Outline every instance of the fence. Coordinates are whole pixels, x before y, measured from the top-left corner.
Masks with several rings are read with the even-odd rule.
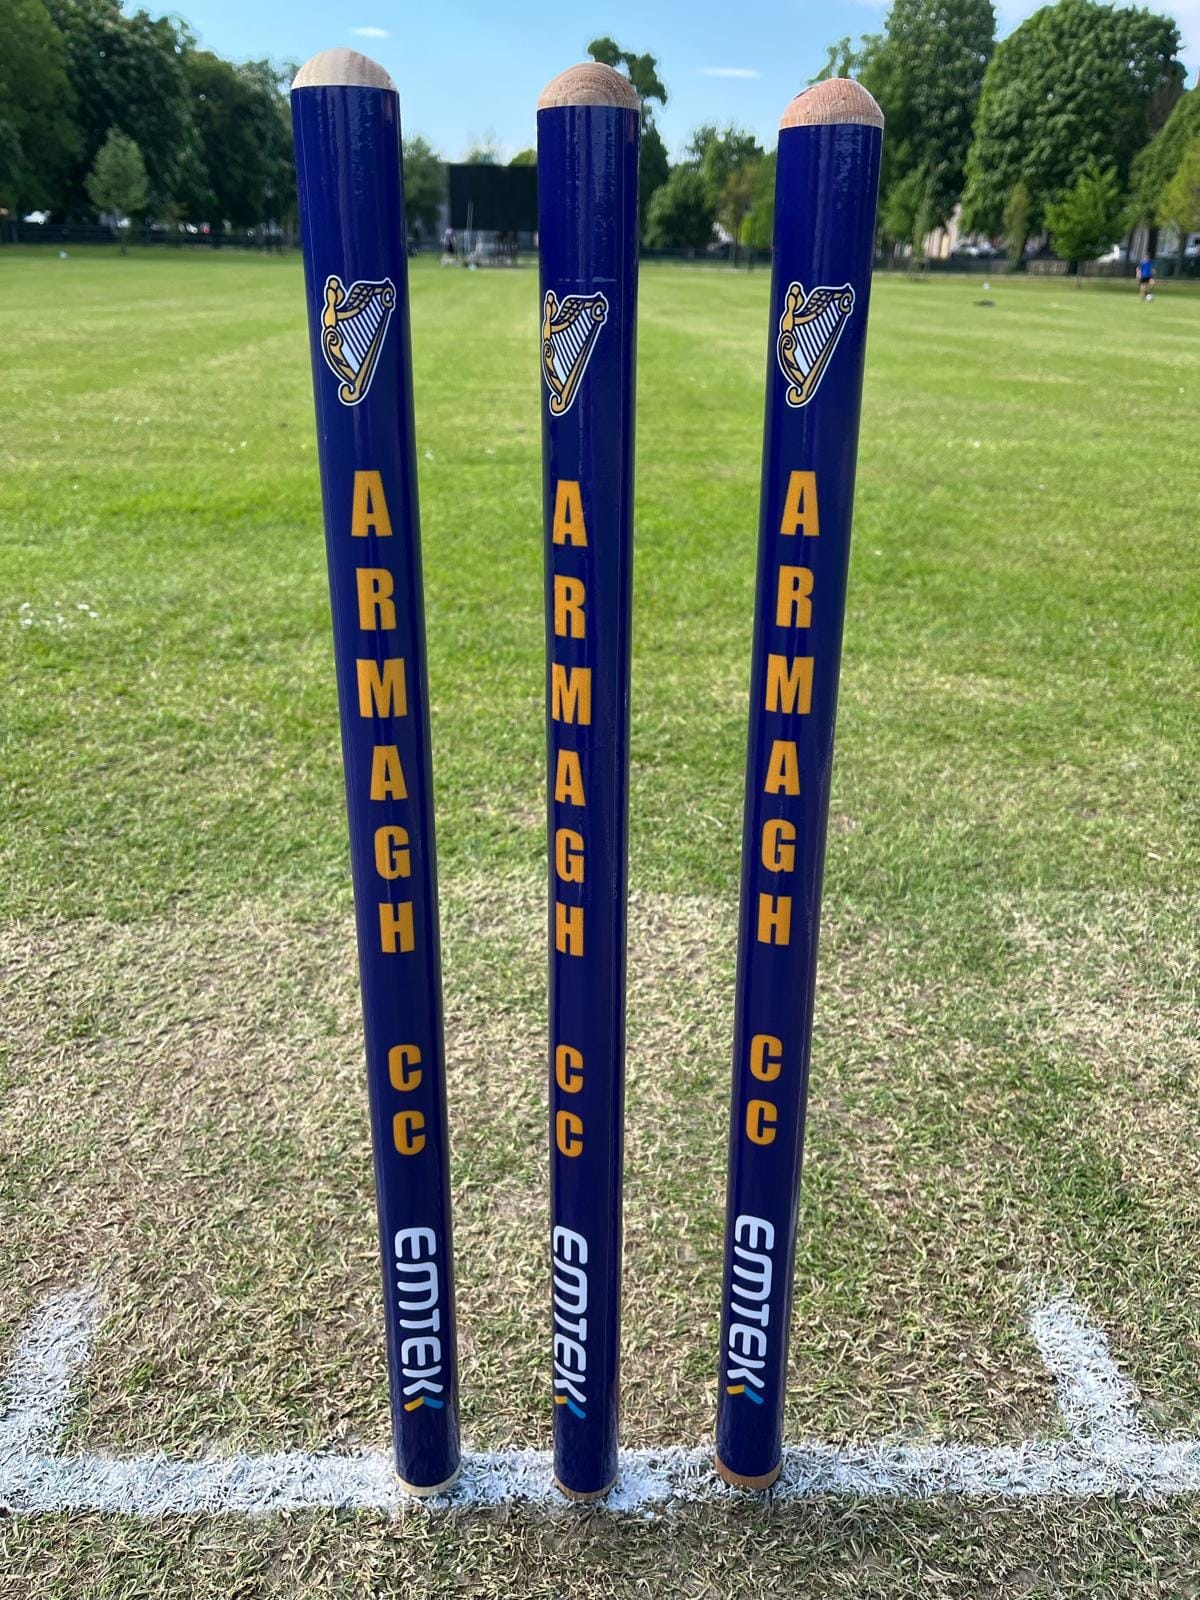
[[[239,249],[257,251],[280,252],[297,244],[293,229],[242,229],[195,231],[158,225],[135,225],[123,230],[119,236],[110,228],[99,224],[77,222],[36,224],[17,221],[0,222],[0,244],[39,244],[56,246],[117,245],[121,243],[177,249]]]

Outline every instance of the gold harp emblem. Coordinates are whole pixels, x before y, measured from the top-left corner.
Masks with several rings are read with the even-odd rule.
[[[396,301],[395,287],[390,280],[354,282],[348,289],[336,275],[330,275],[325,284],[325,302],[321,320],[321,346],[327,365],[339,380],[338,398],[346,406],[356,405],[366,398]]]
[[[559,302],[552,290],[545,293],[542,329],[542,371],[550,392],[549,409],[553,416],[560,416],[569,410],[575,398],[608,311],[608,302],[602,293],[586,296],[570,295]]]
[[[815,288],[806,296],[802,284],[793,281],[786,291],[784,309],[780,319],[777,346],[778,364],[788,384],[786,399],[789,406],[802,407],[814,397],[855,303],[854,291],[848,284],[839,288],[824,286]]]

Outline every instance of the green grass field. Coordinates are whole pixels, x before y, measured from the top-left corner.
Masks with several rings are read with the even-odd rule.
[[[1052,1389],[1023,1323],[1032,1296],[1067,1284],[1095,1314],[1165,1433],[1200,1434],[1200,1169],[1197,425],[1200,295],[1166,289],[1147,307],[1128,286],[892,277],[875,281],[831,828],[811,1117],[795,1298],[788,1438],[1010,1440],[1056,1428]],[[43,1294],[97,1280],[109,1308],[70,1443],[108,1451],[387,1447],[387,1411],[345,833],[301,275],[298,260],[5,251],[0,257],[0,1087],[0,1352]],[[768,287],[766,275],[652,266],[643,271],[639,348],[624,1444],[704,1443],[713,1423],[733,954]],[[475,1448],[548,1444],[544,1078],[542,619],[536,273],[447,273],[421,262],[413,272],[413,325],[446,964],[464,1431]],[[497,1595],[1178,1596],[1196,1591],[1200,1506],[998,1501],[741,1503],[640,1521],[587,1513],[175,1520],[0,1518],[0,1597]]]

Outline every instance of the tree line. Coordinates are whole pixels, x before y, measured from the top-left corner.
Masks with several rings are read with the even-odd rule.
[[[234,64],[200,48],[184,22],[175,16],[153,17],[142,9],[125,14],[118,0],[0,0],[0,206],[19,216],[38,209],[63,218],[91,217],[98,210],[250,228],[289,217],[296,207],[287,96],[290,72],[265,60]]]
[[[997,44],[992,0],[893,0],[881,33],[834,42],[815,81],[834,76],[857,77],[881,105],[886,121],[880,201],[881,242],[921,253],[925,237],[957,212],[964,231],[1004,238],[1010,257],[1019,261],[1030,238],[1049,235],[1059,253],[1073,260],[1090,259],[1137,225],[1148,227],[1152,253],[1159,227],[1174,227],[1182,244],[1200,225],[1200,86],[1186,93],[1178,30],[1170,19],[1142,9],[1071,0],[1045,6]],[[745,129],[698,129],[679,164],[643,173],[644,238],[649,246],[705,248],[719,226],[725,238],[748,245],[769,244],[773,219],[774,158]],[[642,82],[627,57],[601,39],[591,53],[626,69],[645,101],[659,99],[654,57],[631,58],[650,67]]]
[[[1177,29],[1171,20],[1139,8],[1069,0],[1046,6],[997,44],[992,0],[893,0],[881,32],[835,42],[818,77],[855,76],[879,100],[887,121],[880,203],[880,238],[892,247],[914,247],[960,208],[962,228],[1004,239],[1015,261],[1030,238],[1049,234],[1059,252],[1075,260],[1092,257],[1132,226],[1171,227],[1182,237],[1200,229],[1200,87],[1185,92]],[[287,89],[295,68],[263,60],[235,64],[201,48],[181,18],[123,10],[119,0],[0,0],[0,210],[19,216],[38,209],[68,219],[104,214],[248,229],[293,223],[296,205]],[[590,41],[589,54],[627,74],[642,105],[641,218],[644,243],[651,248],[705,249],[719,234],[737,246],[768,246],[773,226],[774,156],[745,129],[708,124],[696,130],[679,160],[672,164],[655,119],[669,97],[656,59],[601,36]],[[437,223],[445,195],[445,166],[425,139],[404,141],[409,222],[428,233]],[[499,160],[493,140],[476,141],[467,159]],[[513,160],[537,160],[529,149]]]

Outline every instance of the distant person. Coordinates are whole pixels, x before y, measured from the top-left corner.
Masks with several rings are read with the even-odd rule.
[[[1153,259],[1148,255],[1144,255],[1137,266],[1137,275],[1140,297],[1144,300],[1152,300],[1155,283]]]
[[[456,264],[457,256],[457,240],[455,230],[449,226],[444,230],[442,265],[444,266]]]

